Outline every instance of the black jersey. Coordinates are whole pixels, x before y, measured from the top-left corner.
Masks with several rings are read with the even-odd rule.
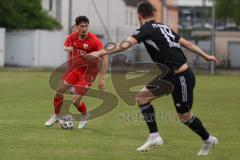
[[[146,23],[138,29],[135,32],[132,36],[134,38],[140,43],[143,42],[147,50],[151,57],[154,62],[163,64],[167,66],[172,72],[180,67],[185,63],[186,63],[186,58],[182,50],[179,42],[180,36],[177,34],[169,27],[160,23],[157,23],[153,20]]]

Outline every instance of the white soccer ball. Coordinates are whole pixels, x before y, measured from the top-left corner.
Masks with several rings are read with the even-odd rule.
[[[65,115],[61,116],[61,117],[59,121],[59,123],[62,129],[66,129],[67,130],[75,128],[74,127],[74,117],[73,119],[72,115]]]

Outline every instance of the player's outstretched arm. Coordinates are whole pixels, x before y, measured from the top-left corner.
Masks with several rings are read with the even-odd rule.
[[[110,55],[110,54],[122,52],[127,50],[138,43],[138,42],[135,38],[131,37],[128,37],[126,40],[116,44],[116,47],[112,47],[111,49],[107,48],[105,48],[100,51],[93,52],[87,55],[88,56],[93,57],[97,57],[105,55]]]
[[[217,65],[218,63],[218,61],[215,56],[208,55],[208,54],[203,51],[197,46],[194,44],[183,38],[180,38],[179,43],[180,41],[181,46],[183,46],[185,48],[198,55],[205,59],[207,61],[214,61]]]

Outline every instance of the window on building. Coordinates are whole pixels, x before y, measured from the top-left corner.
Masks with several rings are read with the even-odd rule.
[[[49,11],[52,11],[53,7],[53,0],[49,0]]]
[[[56,3],[56,17],[58,21],[61,21],[62,17],[62,0],[57,0]]]
[[[129,14],[128,10],[126,10],[125,15],[125,22],[127,26],[128,24]]]
[[[135,14],[135,25],[138,26],[138,16],[139,15]]]
[[[130,23],[131,27],[133,24],[133,13],[134,12],[130,11]]]

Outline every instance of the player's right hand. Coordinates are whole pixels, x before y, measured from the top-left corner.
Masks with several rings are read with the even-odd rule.
[[[74,47],[71,46],[67,47],[65,45],[64,49],[68,52],[73,52],[74,51]]]
[[[216,57],[214,56],[212,56],[208,55],[206,59],[208,61],[212,61],[216,63],[218,66],[219,64],[219,63]]]
[[[69,48],[70,53],[71,52],[75,51],[74,50],[74,49],[71,45]]]

